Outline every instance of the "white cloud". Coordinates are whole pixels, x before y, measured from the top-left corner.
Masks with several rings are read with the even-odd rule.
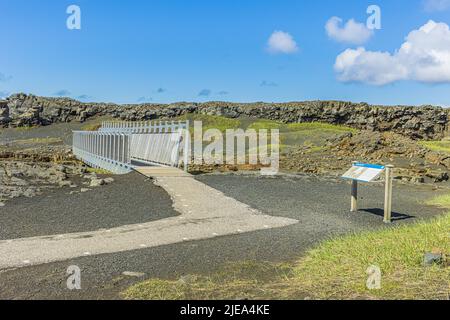
[[[331,17],[327,22],[325,26],[326,31],[329,37],[334,40],[340,42],[354,44],[362,44],[366,42],[371,38],[374,33],[373,30],[368,29],[366,25],[362,23],[359,23],[352,19],[348,20],[342,27],[341,25],[343,21],[340,17]]]
[[[361,82],[376,85],[383,85],[402,80],[411,80],[429,83],[439,83],[450,82],[450,29],[448,25],[444,23],[437,23],[431,20],[418,30],[414,30],[406,37],[405,41],[398,50],[393,53],[376,51],[368,51],[363,48],[353,49],[347,49],[337,57],[334,68],[337,73],[340,80],[346,82]]]
[[[71,95],[71,92],[65,89],[61,89],[54,93],[55,96],[63,97],[65,96],[67,97]]]
[[[278,53],[291,54],[297,52],[298,48],[297,44],[292,36],[288,33],[280,31],[273,32],[268,41],[268,51],[272,53]]]
[[[210,89],[204,89],[200,91],[198,95],[198,96],[202,96],[206,97],[210,96],[212,92],[211,91]]]
[[[425,10],[430,12],[439,11],[444,11],[450,8],[450,0],[424,0],[424,4]]]

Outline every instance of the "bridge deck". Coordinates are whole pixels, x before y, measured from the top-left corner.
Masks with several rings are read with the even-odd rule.
[[[172,167],[162,167],[152,166],[149,166],[145,167],[135,167],[134,170],[148,177],[190,177],[191,175],[187,173],[180,169]]]

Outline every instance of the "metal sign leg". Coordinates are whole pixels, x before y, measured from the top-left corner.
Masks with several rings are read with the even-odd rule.
[[[352,180],[351,193],[351,212],[357,212],[358,210],[357,199],[358,201],[358,181],[356,180]]]
[[[393,178],[393,172],[392,172],[394,167],[392,165],[388,165],[387,167],[386,165],[385,176],[385,195],[384,216],[384,222],[387,223],[391,223],[392,207],[392,200]]]

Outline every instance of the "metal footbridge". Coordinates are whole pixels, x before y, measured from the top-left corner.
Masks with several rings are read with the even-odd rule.
[[[73,131],[73,152],[76,157],[92,167],[106,170],[116,174],[126,174],[133,170],[142,171],[150,170],[146,167],[178,168],[183,167],[187,171],[189,160],[189,121],[128,122],[118,121],[103,122],[98,131]]]

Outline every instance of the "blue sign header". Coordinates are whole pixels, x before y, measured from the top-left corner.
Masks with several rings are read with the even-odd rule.
[[[373,164],[357,163],[356,163],[352,166],[361,167],[376,169],[383,170],[385,169],[385,166]]]

